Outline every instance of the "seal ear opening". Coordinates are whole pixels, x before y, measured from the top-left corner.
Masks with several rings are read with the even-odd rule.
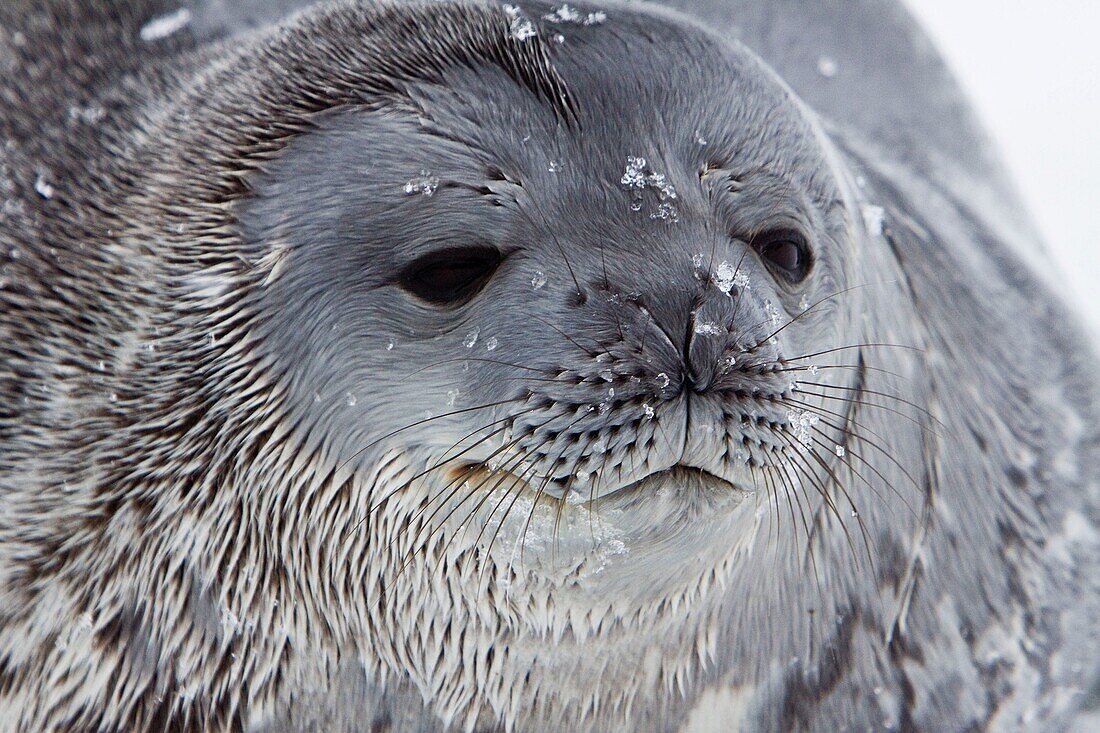
[[[423,256],[406,266],[399,276],[398,282],[402,288],[419,298],[435,305],[454,307],[468,302],[482,290],[503,260],[501,253],[492,247],[479,246],[438,250]]]

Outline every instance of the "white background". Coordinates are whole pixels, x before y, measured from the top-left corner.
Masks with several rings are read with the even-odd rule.
[[[1100,335],[1100,55],[1100,0],[905,0],[926,28],[970,97],[987,129],[999,146],[1017,186],[1069,286],[1068,297],[1087,315],[1094,335]]]

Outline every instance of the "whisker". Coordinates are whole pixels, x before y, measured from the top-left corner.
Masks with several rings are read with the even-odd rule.
[[[772,338],[789,326],[794,323],[820,305],[831,299],[858,289],[877,285],[892,284],[896,284],[896,280],[891,281],[867,283],[851,286],[835,292],[818,300],[804,309],[784,324],[767,336],[759,341],[765,342]],[[754,330],[766,322],[762,322],[753,327]]]
[[[894,400],[913,408],[926,417],[945,427],[935,416],[926,409],[913,402],[899,396],[861,386],[857,387],[850,387],[825,383],[799,380],[798,386],[809,385],[825,389],[839,390],[847,392],[855,392],[859,394],[871,394]],[[870,406],[882,406],[860,399],[860,403]]]
[[[448,453],[458,447],[461,443],[480,432],[495,425],[509,422],[539,409],[538,407],[532,407],[517,413],[511,414],[479,428],[464,436],[450,446],[443,454],[443,458],[385,494],[369,508],[364,518],[353,529],[357,529],[359,524],[372,514],[386,501],[401,491],[407,488],[415,481],[432,471],[437,469],[462,457],[496,435],[506,430],[506,426],[493,431],[450,458],[446,458]]]
[[[808,555],[815,577],[818,578],[818,572],[814,555],[810,542],[812,535],[811,528],[801,500],[796,493],[792,504],[792,491],[801,483],[793,480],[784,462],[768,466],[777,472],[781,471],[786,478],[784,486],[784,492],[791,516],[792,523],[796,523],[794,513],[793,503],[798,505],[798,512],[806,535]],[[794,539],[797,543],[797,531]]]
[[[486,561],[482,564],[476,588],[480,588],[486,570],[491,560],[492,549],[507,519],[515,505],[524,491],[525,482],[517,481],[511,501],[498,522],[484,555]],[[480,542],[485,530],[499,509],[505,499],[513,493],[513,489],[508,488],[501,499],[490,514],[478,535],[475,545]],[[495,492],[499,483],[494,487],[490,493]],[[519,541],[519,535],[516,540]]]
[[[498,401],[452,411],[435,416],[418,420],[388,433],[372,441],[354,453],[349,458],[339,465],[337,470],[341,470],[363,453],[379,443],[392,437],[404,431],[433,421],[453,416],[528,400],[533,395],[529,392],[522,397]]]
[[[589,356],[594,358],[603,352],[593,351],[584,346],[552,322],[532,314],[531,317],[549,327]]]
[[[923,493],[920,485],[905,467],[900,464],[887,450],[874,441],[868,439],[859,432],[845,432],[826,417],[821,415],[820,419],[825,425],[841,432],[849,438],[866,444],[875,449],[898,469],[919,493]],[[894,485],[871,464],[856,453],[849,444],[845,449],[847,453],[855,456],[880,479],[887,485],[898,499],[904,503],[911,513],[917,514],[906,498]]]
[[[923,430],[927,430],[941,438],[937,433],[912,415],[908,415],[898,410],[888,406],[862,400],[858,400],[857,403],[863,406],[877,408],[897,415],[909,421],[918,426]],[[850,404],[854,401],[853,398],[826,394],[817,392],[811,389],[802,389],[801,381],[796,391],[803,394],[835,402],[840,402],[846,404]]]
[[[543,230],[547,231],[555,246],[562,257],[569,273],[574,283],[578,297],[583,298],[584,294],[564,248],[563,247],[555,234],[554,227],[542,227]],[[528,195],[526,198],[543,219],[546,219],[535,197]],[[524,211],[524,207],[520,206],[518,210],[521,216],[528,220],[532,225],[538,227],[538,223],[536,222]]]
[[[805,462],[808,457],[813,459],[829,477],[831,485],[838,489],[851,509],[860,529],[868,559],[873,571],[874,567],[873,555],[866,526],[847,490],[833,468],[812,449],[801,450],[790,437],[782,433],[777,433],[780,439],[789,446],[795,455]],[[841,524],[846,528],[846,524],[835,503],[826,491],[821,494],[829,509]],[[845,536],[854,560],[858,563],[858,554],[851,539],[850,533],[846,529]],[[806,469],[810,470],[807,462]]]
[[[476,472],[476,467],[470,467],[447,486],[455,485],[444,499],[443,495],[448,489],[441,490],[433,497],[417,512],[412,515],[413,520],[421,516],[434,502],[439,501],[435,509],[424,519],[422,528],[412,538],[413,543],[402,564],[402,570],[414,559],[417,552],[426,548],[434,536],[445,528],[449,520],[469,499],[477,494],[490,479],[482,480],[476,487],[472,487],[467,496],[454,505],[441,520],[432,527],[433,520],[452,498],[467,485],[469,477]],[[476,513],[500,483],[509,476],[515,476],[511,472],[512,467],[520,465],[532,452],[527,450],[509,460],[493,473],[501,473],[494,488],[486,493],[463,522],[464,523]],[[498,448],[487,460],[491,460],[499,453],[512,447],[526,436],[521,436],[515,440]],[[420,539],[423,528],[430,528],[428,535]],[[454,540],[453,536],[444,547],[444,551]]]
[[[813,370],[842,369],[862,371],[872,371],[889,375],[903,380],[910,381],[910,378],[895,372],[886,369],[865,364],[828,364],[824,365],[812,365],[778,368],[772,369],[772,373],[801,372],[812,372]]]
[[[882,342],[870,342],[866,343],[854,344],[824,350],[799,356],[780,358],[779,363],[787,364],[793,362],[817,357],[846,350],[868,348],[895,348],[912,351],[918,353],[924,353],[923,349],[915,346]]]
[[[534,500],[525,522],[521,535],[520,563],[523,564],[523,552],[525,548],[526,536],[539,501],[545,494],[545,489],[553,479],[554,470],[560,463],[569,447],[567,440],[547,468],[547,474],[535,494]],[[588,413],[581,413],[560,432],[566,433],[583,419]],[[569,491],[571,487],[567,484],[564,491]]]
[[[836,457],[858,478],[873,492],[881,504],[893,512],[894,507],[861,472],[846,459],[850,457],[859,461],[864,467],[870,471],[903,503],[906,508],[915,518],[919,518],[919,516],[902,492],[882,473],[862,456],[849,444],[845,449],[845,455]],[[854,440],[872,445],[871,441],[866,440],[857,434],[852,434],[848,436]],[[903,472],[908,480],[916,486],[915,482],[905,469],[898,465],[899,470]],[[832,438],[814,426],[813,430],[826,439]],[[834,427],[831,422],[822,419],[823,423],[830,427]],[[827,444],[822,444],[822,449],[829,453]]]

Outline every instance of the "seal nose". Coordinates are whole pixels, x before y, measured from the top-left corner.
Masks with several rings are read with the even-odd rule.
[[[687,380],[685,386],[697,394],[703,394],[711,388],[720,374],[729,369],[735,361],[734,355],[739,327],[737,323],[739,293],[736,286],[732,286],[728,292],[722,291],[716,294],[705,294],[691,311],[689,330],[685,339],[684,360]]]

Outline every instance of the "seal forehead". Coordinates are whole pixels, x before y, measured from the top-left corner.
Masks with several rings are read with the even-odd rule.
[[[550,179],[557,184],[583,181],[585,187],[620,180],[628,157],[644,157],[663,165],[685,164],[684,175],[695,176],[698,167],[729,168],[740,174],[765,169],[790,180],[824,169],[820,143],[801,103],[765,63],[742,45],[712,36],[703,29],[652,8],[614,7],[599,12],[599,21],[586,24],[591,10],[583,6],[528,3],[509,11],[528,22],[536,35],[524,42],[544,48],[547,63],[532,73],[553,73],[570,108],[567,116],[548,114],[543,102],[509,80],[506,68],[457,65],[446,70],[446,85],[417,85],[407,91],[441,127],[460,134],[466,142],[489,152],[500,163],[512,163],[528,173],[567,173]],[[832,187],[817,173],[801,182],[828,198]],[[562,22],[562,8],[577,20]]]

